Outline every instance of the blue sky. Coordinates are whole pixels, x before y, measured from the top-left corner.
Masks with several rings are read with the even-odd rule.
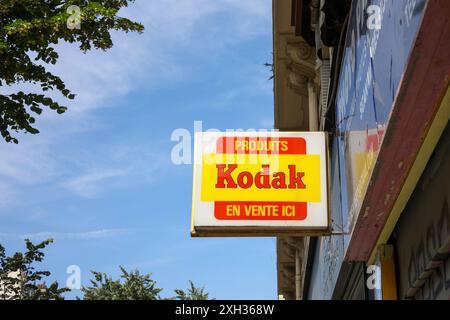
[[[59,46],[60,62],[52,68],[77,95],[77,100],[69,105],[69,111],[61,116],[47,110],[38,120],[39,136],[19,135],[20,145],[0,143],[0,243],[7,247],[9,253],[23,249],[23,238],[29,237],[36,241],[51,237],[56,241],[48,249],[42,268],[52,271],[52,278],[65,285],[67,265],[77,265],[81,268],[83,285],[89,281],[91,269],[118,276],[118,265],[152,273],[159,286],[165,288],[163,296],[170,296],[174,288],[186,288],[189,280],[205,286],[215,299],[276,299],[276,269],[275,240],[270,238],[210,238],[192,239],[189,234],[192,169],[190,165],[175,166],[170,160],[171,150],[175,143],[170,140],[171,132],[179,127],[192,131],[195,120],[203,121],[204,129],[271,128],[273,121],[273,96],[270,72],[263,64],[271,61],[272,43],[271,0],[137,0],[133,6],[123,11],[122,15],[141,21],[147,29],[143,35],[114,34],[115,47],[111,51],[82,54],[76,47],[63,44]],[[68,298],[81,294],[74,290]]]

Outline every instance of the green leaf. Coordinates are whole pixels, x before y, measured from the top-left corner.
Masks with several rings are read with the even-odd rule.
[[[42,113],[42,109],[36,106],[32,106],[30,107],[31,111],[32,111],[39,115]]]

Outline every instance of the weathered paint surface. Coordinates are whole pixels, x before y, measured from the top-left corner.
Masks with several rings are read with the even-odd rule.
[[[380,148],[374,167],[353,231],[346,254],[346,259],[353,261],[367,261],[373,249],[419,150],[437,111],[449,84],[450,64],[450,22],[447,18],[450,14],[450,2],[442,0],[427,1],[425,14],[395,101],[385,132],[385,136]]]

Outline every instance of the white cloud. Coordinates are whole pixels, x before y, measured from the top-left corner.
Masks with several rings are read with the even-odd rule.
[[[0,182],[0,208],[6,207],[12,203],[17,200],[17,194],[15,190],[12,186],[12,185],[6,183]],[[1,210],[0,212],[0,217],[1,215]]]
[[[138,270],[152,269],[156,267],[161,267],[171,265],[181,260],[179,256],[171,255],[165,255],[167,256],[157,257],[146,261],[136,262],[138,263],[124,265],[125,269],[129,270],[140,269]]]
[[[98,195],[104,188],[107,185],[111,186],[111,182],[120,177],[124,177],[128,175],[128,171],[119,169],[108,169],[100,168],[91,172],[85,173],[81,175],[74,178],[70,179],[64,183],[64,186],[73,192],[80,196],[88,198],[92,198]]]
[[[115,98],[125,95],[140,87],[150,88],[179,81],[184,77],[185,65],[174,57],[190,53],[210,59],[215,57],[209,51],[219,49],[225,44],[242,41],[250,37],[270,32],[268,27],[271,17],[270,0],[141,0],[122,10],[121,15],[143,23],[146,28],[144,34],[113,32],[114,47],[106,52],[94,50],[83,54],[75,44],[61,43],[56,50],[61,54],[57,64],[48,66],[49,70],[60,76],[77,96],[75,101],[70,101],[69,114],[77,114],[111,104]],[[47,117],[61,119],[52,112]],[[228,21],[219,21],[221,17]]]
[[[74,174],[67,178],[62,182],[62,186],[79,196],[89,198],[94,198],[104,193],[113,189],[143,182],[152,182],[159,178],[163,173],[161,169],[165,160],[165,155],[161,155],[158,151],[157,143],[155,141],[153,145],[148,144],[140,145],[136,144],[132,145],[115,145],[108,147],[98,149],[96,154],[92,154],[88,153],[82,157],[84,161],[77,164],[81,171],[75,170]]]
[[[70,102],[69,111],[62,116],[50,111],[39,117],[36,125],[42,131],[38,136],[20,135],[20,144],[17,146],[0,142],[0,176],[3,180],[0,192],[0,205],[21,200],[13,195],[24,186],[38,186],[45,183],[62,186],[83,197],[94,197],[113,188],[149,178],[164,162],[164,157],[147,152],[158,148],[148,146],[153,142],[133,142],[126,146],[111,140],[111,148],[101,147],[93,153],[71,143],[77,141],[77,135],[95,131],[109,124],[101,116],[93,113],[95,109],[115,105],[127,105],[116,103],[119,99],[137,90],[150,91],[161,86],[167,86],[179,81],[189,80],[190,75],[183,58],[187,54],[214,60],[223,45],[240,41],[271,31],[267,27],[270,17],[270,0],[139,0],[123,11],[123,15],[144,23],[146,30],[143,35],[114,33],[114,48],[107,52],[95,51],[83,55],[75,45],[61,44],[59,48],[60,59],[57,65],[50,67],[78,96],[74,102]]]
[[[123,235],[132,231],[133,230],[127,229],[101,229],[97,230],[83,232],[43,232],[24,234],[0,233],[0,240],[19,239],[29,239],[32,241],[42,241],[51,238],[57,240],[87,240],[107,238],[119,236]]]
[[[69,112],[78,113],[103,106],[108,106],[115,98],[132,92],[140,87],[144,87],[150,90],[155,87],[183,80],[185,76],[185,66],[174,57],[191,52],[209,59],[214,57],[209,51],[220,48],[225,43],[237,42],[268,31],[267,25],[271,18],[269,1],[253,0],[158,0],[148,1],[140,0],[123,11],[123,15],[144,24],[146,29],[143,35],[117,33],[113,34],[114,47],[106,53],[101,51],[93,51],[83,54],[73,44],[64,44],[59,46],[60,59],[57,65],[50,67],[56,74],[60,74],[68,86],[78,95]],[[210,18],[222,17],[230,19],[224,22],[209,21],[207,25],[201,25]]]
[[[24,185],[29,185],[46,182],[62,173],[62,168],[58,165],[57,161],[52,153],[51,148],[44,139],[39,142],[24,141],[22,144],[16,145],[0,145],[0,151],[1,155],[0,160],[0,177],[9,179],[17,183]]]

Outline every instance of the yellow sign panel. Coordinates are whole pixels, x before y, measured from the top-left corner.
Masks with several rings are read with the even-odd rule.
[[[205,155],[202,160],[201,201],[237,201],[264,201],[268,199],[278,201],[321,202],[320,179],[320,155],[280,155],[276,157],[267,157],[269,161],[258,159],[252,163],[239,163],[236,157],[213,157],[213,155]],[[220,161],[207,161],[213,158]]]

